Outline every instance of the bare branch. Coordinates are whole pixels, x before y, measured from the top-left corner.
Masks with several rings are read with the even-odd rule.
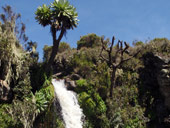
[[[121,50],[120,45],[121,41],[119,39],[117,45],[117,47],[118,45],[117,50],[115,54],[115,58],[119,57],[118,56],[118,54]]]
[[[104,38],[103,37],[101,38],[102,46],[103,50],[107,51],[107,50],[104,43]]]
[[[115,87],[116,77],[116,70],[125,62],[131,59],[136,56],[137,56],[137,54],[141,51],[139,50],[138,52],[131,56],[126,59],[125,60],[123,54],[126,52],[129,47],[129,45],[125,42],[118,40],[117,45],[117,47],[115,55],[112,55],[112,52],[114,44],[115,37],[113,35],[112,42],[109,48],[106,48],[104,43],[104,39],[102,38],[101,40],[102,44],[102,48],[100,53],[100,57],[105,61],[110,68],[111,70],[111,76],[110,81],[111,79],[110,94],[111,98],[113,93],[113,88]],[[106,51],[107,52],[108,58],[105,58],[102,54],[103,51]],[[124,42],[124,46],[123,44]]]
[[[125,42],[124,41],[125,47],[122,52],[124,53],[129,47],[129,45]]]
[[[109,61],[110,60],[101,55],[101,58],[108,63]]]
[[[114,43],[115,37],[113,35],[112,40],[112,42],[110,48],[110,53],[112,51]]]
[[[138,51],[132,56],[128,58],[121,61],[117,66],[118,67],[124,63],[125,62],[135,57],[139,54],[140,50]]]

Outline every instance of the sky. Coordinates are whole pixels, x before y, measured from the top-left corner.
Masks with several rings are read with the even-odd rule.
[[[79,23],[78,27],[73,30],[68,30],[66,37],[63,37],[62,41],[69,43],[71,47],[77,47],[77,41],[80,40],[80,36],[86,35],[90,33],[94,33],[100,36],[104,35],[105,37],[111,39],[113,35],[118,39],[128,42],[130,45],[135,40],[146,42],[147,41],[156,38],[161,38],[165,37],[169,39],[170,37],[170,0],[104,0],[69,0],[72,5],[77,8]],[[28,39],[38,43],[38,48],[37,48],[41,60],[43,57],[43,49],[44,45],[52,45],[52,38],[50,32],[50,27],[43,27],[36,22],[35,17],[35,12],[38,6],[45,4],[49,5],[55,0],[0,0],[0,6],[10,5],[15,12],[21,13],[22,20],[26,25],[26,35],[30,38]],[[0,9],[0,13],[2,13],[2,9]]]

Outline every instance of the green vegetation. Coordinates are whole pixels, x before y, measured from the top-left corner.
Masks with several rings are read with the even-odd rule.
[[[72,48],[65,42],[60,43],[60,39],[55,39],[56,32],[60,32],[62,37],[67,30],[77,26],[77,14],[74,8],[66,0],[55,1],[49,6],[44,5],[36,10],[36,18],[39,23],[44,26],[51,25],[54,46],[44,46],[44,55],[43,62],[38,62],[38,52],[36,51],[37,43],[32,41],[26,43],[27,39],[23,23],[17,24],[15,23],[21,16],[12,12],[10,5],[3,8],[5,12],[1,14],[0,33],[0,120],[0,127],[3,128],[41,128],[39,127],[50,128],[55,127],[64,128],[64,124],[60,112],[59,105],[55,101],[54,89],[51,82],[54,74],[48,74],[45,68],[48,66],[51,57],[57,45],[57,49],[58,55],[54,54],[53,63],[53,73],[57,74],[57,79],[61,79],[68,78],[74,80],[76,84],[76,88],[72,89],[77,93],[79,103],[85,116],[83,128],[153,128],[157,127],[170,128],[169,115],[170,111],[169,104],[169,92],[170,54],[170,40],[163,38],[155,38],[147,43],[137,42],[131,47],[124,42],[118,41],[118,44],[114,45],[114,37],[111,43],[109,39],[105,40],[95,34],[89,34],[81,37],[77,44],[77,49]],[[26,45],[25,50],[21,44],[24,41]],[[23,28],[16,31],[15,28]],[[114,71],[114,80],[112,78]]]
[[[93,34],[89,34],[85,36],[82,36],[78,42],[77,43],[77,49],[80,49],[84,47],[89,48],[93,48],[97,46],[101,46],[101,37],[97,36],[96,34],[92,33]]]
[[[43,49],[44,53],[43,61],[44,60],[46,62],[49,60],[52,49],[52,46],[45,45]],[[71,50],[71,49],[69,44],[65,42],[61,42],[59,46],[58,54],[59,53],[60,53]]]

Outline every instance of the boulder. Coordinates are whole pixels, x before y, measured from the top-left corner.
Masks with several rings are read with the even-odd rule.
[[[65,84],[68,90],[74,90],[76,87],[75,81],[71,80],[70,78],[66,78],[65,80]]]

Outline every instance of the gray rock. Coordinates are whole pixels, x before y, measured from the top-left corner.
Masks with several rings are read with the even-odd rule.
[[[156,65],[157,69],[157,73],[156,75],[159,86],[159,89],[161,93],[164,97],[165,99],[165,104],[168,108],[170,111],[170,64],[166,63],[170,61],[167,61],[167,59],[161,58],[163,57],[157,57],[164,63],[162,63],[158,65]]]

